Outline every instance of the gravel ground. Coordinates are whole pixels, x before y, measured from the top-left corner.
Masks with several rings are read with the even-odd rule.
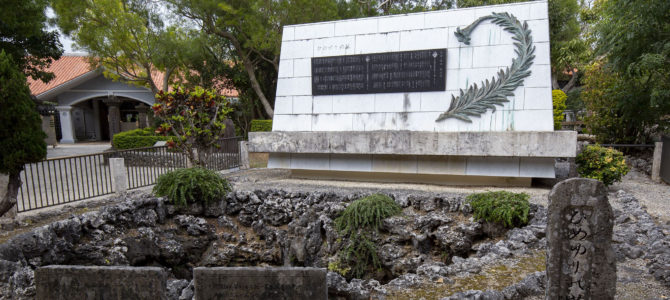
[[[47,158],[65,157],[70,156],[83,155],[96,153],[100,153],[112,148],[110,142],[90,142],[88,143],[64,144],[60,144],[55,147],[47,147]]]
[[[652,181],[649,176],[633,169],[619,182],[614,184],[610,188],[610,192],[624,190],[630,193],[639,200],[642,205],[646,206],[648,213],[657,219],[655,220],[660,223],[670,224],[670,185],[663,183],[657,183]]]

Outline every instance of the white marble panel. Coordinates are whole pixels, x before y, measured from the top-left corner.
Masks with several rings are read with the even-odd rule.
[[[312,96],[294,96],[293,99],[293,114],[311,114],[312,112]]]
[[[353,120],[352,129],[355,131],[379,131],[398,130],[398,123],[396,118],[397,114],[393,113],[362,113],[358,114],[353,114]]]
[[[356,47],[355,52],[357,54],[386,52],[399,51],[400,33],[396,32],[391,33],[382,33],[376,34],[360,35],[356,36],[355,47]]]
[[[445,27],[458,26],[466,26],[472,23],[475,19],[474,15],[475,11],[474,9],[463,9],[465,10],[453,11],[449,10],[443,11],[429,12],[425,14],[425,28]]]
[[[290,168],[290,161],[291,155],[288,153],[270,153],[267,168],[275,168],[286,169]]]
[[[294,27],[284,26],[282,32],[282,42],[286,41],[290,41],[294,40],[294,37],[295,31]]]
[[[333,96],[314,96],[313,99],[313,106],[312,104],[314,114],[328,113],[332,113],[333,111]]]
[[[555,178],[555,160],[552,158],[520,158],[520,169],[519,176],[522,177],[550,178]]]
[[[487,79],[490,80],[497,75],[499,68],[479,68],[475,69],[471,69],[451,70],[452,75],[450,80],[449,74],[447,80],[447,90],[451,90],[466,89],[471,85],[476,83],[480,87],[482,86],[482,82]]]
[[[503,157],[467,157],[466,175],[481,176],[504,176],[519,177],[519,158]]]
[[[435,131],[436,122],[435,121],[441,112],[411,112],[409,113],[396,113],[396,117],[398,121],[398,130],[421,131]]]
[[[372,155],[346,155],[330,154],[330,170],[341,171],[357,171],[368,172],[372,171]]]
[[[550,46],[548,42],[542,42],[540,43],[533,43],[536,47],[534,63],[540,65],[546,64],[550,64]]]
[[[501,5],[491,6],[475,7],[475,18],[483,17],[495,12],[496,13],[506,12],[514,16],[521,21],[526,20],[530,18],[530,6],[526,4],[510,4],[508,5]]]
[[[454,48],[449,48],[447,55],[447,70],[456,69],[460,69],[471,68],[473,64],[473,47],[462,45],[460,47]],[[447,72],[447,78],[451,75],[449,70]]]
[[[400,51],[421,50],[428,49],[447,48],[447,44],[449,32],[448,28],[440,28],[436,29],[417,30],[407,31],[402,31],[400,34]]]
[[[417,163],[417,157],[408,155],[373,155],[372,160],[372,171],[375,172],[403,173],[417,173],[418,168]]]
[[[295,153],[291,155],[290,165],[291,169],[296,169],[319,170],[329,170],[330,161],[329,154],[295,154]]]
[[[417,172],[420,174],[440,174],[463,175],[465,174],[466,162],[466,157],[446,156],[418,156],[418,165]]]
[[[298,41],[290,41],[282,42],[281,49],[281,60],[299,58],[307,58],[313,56],[313,50],[314,40],[300,40]]]
[[[524,85],[526,88],[535,87],[551,87],[551,72],[550,65],[537,65],[535,64],[530,67],[531,74],[528,78],[524,79]]]
[[[281,96],[275,98],[275,102],[274,111],[275,115],[292,114],[293,112],[292,96]]]
[[[539,1],[530,5],[530,15],[529,19],[548,19],[548,5],[547,1]]]
[[[369,94],[361,95],[358,94],[354,95],[337,95],[333,96],[333,113],[353,113],[374,112],[375,98],[375,94]]]
[[[312,116],[312,124],[311,131],[351,131],[353,122],[353,114],[318,114]]]
[[[375,105],[374,112],[402,112],[419,111],[421,98],[420,97],[420,93],[387,93],[383,94],[375,94]]]
[[[533,41],[538,43],[541,42],[549,42],[549,27],[548,20],[531,20],[527,22],[533,38]]]
[[[378,18],[378,32],[393,32],[398,31],[419,29],[424,28],[424,14],[418,13],[419,14],[398,15],[383,17]]]
[[[456,91],[449,91],[445,92],[425,92],[421,93],[421,102],[420,111],[433,111],[443,112],[447,110],[451,102],[451,93],[456,94]]]
[[[543,88],[525,88],[525,95],[526,101],[524,105],[524,109],[532,109],[530,110],[538,109],[545,110],[549,109],[553,109],[552,96],[550,87]]]
[[[549,109],[550,110],[531,110],[515,111],[514,116],[514,131],[553,131],[553,110]]]
[[[358,19],[342,21],[335,23],[335,36],[341,36],[356,35],[374,33],[378,32],[378,18],[372,18],[370,19]]]
[[[276,96],[281,96],[304,95],[311,95],[311,77],[295,77],[293,78],[278,78],[277,85],[277,89]]]
[[[354,54],[355,46],[355,36],[347,36],[345,37],[337,37],[318,39],[314,40],[314,57],[336,56],[349,55]]]
[[[295,26],[295,33],[294,37],[296,40],[307,39],[321,38],[326,37],[330,37],[334,36],[334,30],[335,26],[334,22],[328,22],[324,23],[320,23],[305,25],[301,25]]]
[[[284,59],[280,61],[278,73],[278,78],[284,78],[293,77],[294,75],[294,71],[293,73],[294,67],[294,60],[290,59]]]
[[[512,39],[513,35],[511,33],[507,32],[500,26],[491,23],[487,21],[477,26],[471,34],[471,42],[470,46],[476,47],[477,46],[488,46],[509,44],[513,44],[514,40]],[[449,43],[451,47],[461,44],[454,35],[451,34]]]
[[[311,131],[312,119],[312,115],[275,115],[273,118],[273,131]]]
[[[512,60],[518,56],[515,52],[516,47],[512,45],[497,45],[495,46],[487,46],[473,47],[473,68],[492,67],[506,67],[512,65]]]
[[[297,77],[311,77],[311,58],[305,58],[301,59],[297,59],[293,60],[293,68],[294,76]]]

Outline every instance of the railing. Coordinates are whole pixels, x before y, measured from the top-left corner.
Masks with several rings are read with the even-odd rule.
[[[26,164],[20,175],[23,184],[20,188],[17,199],[17,210],[20,212],[87,199],[112,193],[110,170],[104,153],[49,159],[36,163]]]
[[[123,158],[128,180],[128,188],[133,189],[146,186],[153,185],[158,177],[174,169],[187,167],[187,159],[185,155],[170,149],[166,146],[114,151],[85,155],[49,159],[36,163],[26,164],[21,174],[22,185],[17,198],[17,211],[21,212],[88,199],[113,193],[111,171],[109,165],[109,158]],[[239,167],[240,154],[239,149],[240,137],[222,139],[217,146],[209,150],[199,153],[199,158],[206,168],[217,171]]]

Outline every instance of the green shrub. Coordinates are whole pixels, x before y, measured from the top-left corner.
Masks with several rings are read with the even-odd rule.
[[[149,127],[142,129],[136,129],[118,133],[113,136],[112,142],[112,146],[116,149],[129,149],[138,148],[149,147],[153,146],[156,142],[161,141],[167,141],[171,139],[171,136],[159,136],[154,132],[154,128]]]
[[[475,219],[499,223],[509,228],[517,226],[522,226],[528,223],[528,215],[530,206],[528,201],[529,195],[525,193],[515,193],[504,191],[497,191],[493,192],[477,193],[466,196],[466,200],[473,209]]]
[[[343,254],[341,260],[338,264],[338,268],[342,270],[346,270],[349,275],[357,278],[361,278],[367,274],[370,269],[378,269],[382,267],[378,257],[376,246],[372,239],[372,233],[378,231],[383,219],[400,213],[403,209],[395,203],[395,201],[388,196],[380,194],[374,194],[369,196],[359,199],[350,204],[339,217],[335,219],[335,224],[338,231],[345,236],[348,236],[348,241],[343,250]]]
[[[625,162],[624,156],[622,152],[610,148],[606,148],[599,145],[590,145],[585,147],[581,153],[577,155],[576,160],[578,173],[582,177],[596,179],[601,181],[608,186],[617,181],[620,181],[623,176],[628,173],[629,169]]]
[[[272,120],[253,120],[251,121],[250,130],[252,132],[267,132],[272,131]]]
[[[553,115],[554,125],[554,130],[561,130],[561,124],[564,120],[565,116],[564,117],[563,113],[566,108],[566,103],[567,95],[561,90],[552,90]]]
[[[226,180],[213,171],[198,167],[195,168],[179,169],[167,173],[158,177],[153,193],[158,196],[166,196],[174,205],[186,205],[187,203],[202,202],[207,203],[220,199],[230,190],[230,186]]]

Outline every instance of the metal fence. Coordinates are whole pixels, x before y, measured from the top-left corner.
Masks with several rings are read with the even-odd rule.
[[[174,169],[187,167],[187,159],[185,155],[170,149],[166,146],[160,146],[107,152],[85,155],[49,159],[36,163],[26,164],[21,175],[22,184],[17,198],[17,211],[21,212],[68,203],[113,193],[111,171],[109,165],[109,158],[123,158],[127,174],[129,189],[153,185],[158,177]],[[224,138],[214,148],[199,153],[199,158],[206,168],[217,171],[239,167],[240,154],[239,149],[239,142],[242,137]]]
[[[17,198],[17,210],[20,212],[67,203],[112,193],[111,177],[109,166],[106,162],[106,158],[104,153],[49,159],[36,163],[26,164],[20,175],[22,182]]]

